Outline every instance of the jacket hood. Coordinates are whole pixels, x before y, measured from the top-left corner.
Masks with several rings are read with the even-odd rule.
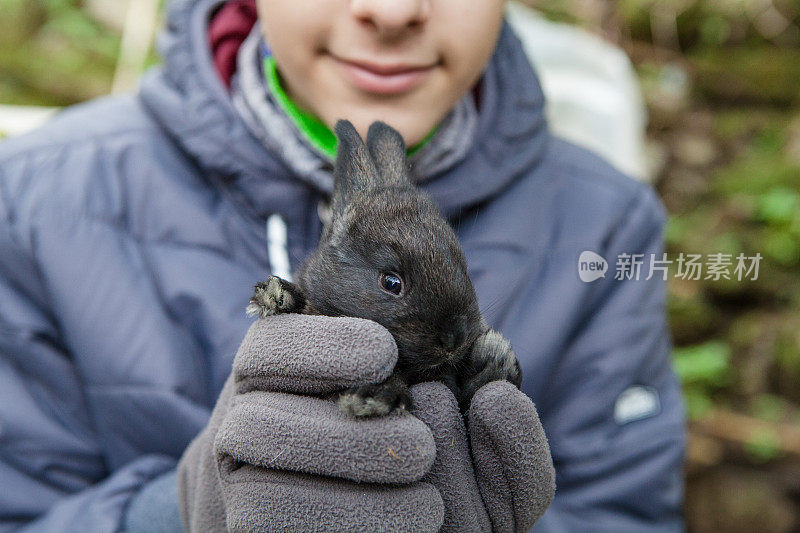
[[[274,202],[275,185],[284,190],[302,182],[303,176],[294,176],[278,155],[271,152],[252,135],[234,107],[225,84],[215,69],[208,41],[208,23],[224,0],[174,0],[169,4],[166,29],[158,42],[164,64],[147,73],[141,82],[140,95],[143,103],[156,120],[198,164],[203,171],[221,180],[224,186],[255,214],[265,218]],[[427,177],[422,184],[446,217],[450,217],[499,193],[536,164],[548,139],[542,90],[519,41],[505,22],[496,49],[481,79],[481,98],[473,148],[461,162],[440,174]],[[304,187],[317,188],[317,184],[306,182]],[[318,190],[319,195],[327,196],[331,191]]]

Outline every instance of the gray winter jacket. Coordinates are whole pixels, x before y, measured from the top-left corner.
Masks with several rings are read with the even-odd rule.
[[[0,143],[0,531],[118,531],[129,501],[150,481],[173,469],[188,443],[202,429],[230,371],[233,355],[252,321],[243,313],[253,285],[269,273],[265,220],[276,213],[286,222],[290,265],[297,266],[316,245],[321,227],[317,204],[330,193],[294,174],[247,131],[209,59],[205,24],[217,0],[173,0],[162,48],[166,64],[148,73],[139,95],[103,99],[66,110],[40,131]],[[492,325],[511,340],[524,370],[523,390],[535,401],[549,440],[557,475],[556,498],[535,531],[677,531],[681,529],[683,418],[679,386],[669,364],[670,343],[665,320],[664,283],[659,276],[617,281],[613,274],[617,255],[660,253],[664,212],[652,188],[625,177],[595,156],[550,135],[544,121],[542,91],[516,38],[507,26],[483,78],[475,146],[463,161],[421,183],[459,234],[484,314]],[[578,257],[588,249],[610,262],[606,277],[585,283],[578,275]]]

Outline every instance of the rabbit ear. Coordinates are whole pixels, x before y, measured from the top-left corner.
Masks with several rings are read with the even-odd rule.
[[[371,124],[367,136],[367,146],[370,154],[375,163],[383,186],[395,186],[410,185],[407,166],[404,140],[399,132],[385,123],[377,121]]]
[[[347,197],[354,192],[366,190],[377,177],[378,173],[365,144],[352,123],[347,120],[338,120],[335,127],[335,132],[338,138],[338,146],[334,172],[334,201],[346,202]]]

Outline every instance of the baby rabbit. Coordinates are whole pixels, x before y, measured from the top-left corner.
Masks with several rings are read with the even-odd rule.
[[[456,235],[429,198],[410,182],[403,139],[397,131],[379,121],[369,127],[366,145],[350,121],[339,120],[334,129],[339,140],[330,223],[325,227],[317,250],[297,273],[297,285],[274,276],[257,284],[246,312],[253,316],[265,317],[280,313],[298,313],[358,317],[378,322],[394,336],[399,356],[394,372],[386,382],[353,388],[342,393],[337,400],[342,411],[358,417],[384,415],[396,408],[411,408],[409,385],[434,380],[443,381],[452,391],[465,411],[473,395],[482,385],[495,380],[506,380],[520,387],[521,369],[508,341],[488,327],[479,310],[476,294],[467,273],[467,265]]]

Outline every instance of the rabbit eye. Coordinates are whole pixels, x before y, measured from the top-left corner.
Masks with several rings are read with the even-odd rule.
[[[391,272],[380,273],[379,281],[380,287],[387,292],[394,295],[400,295],[403,288],[403,282],[399,275]]]

